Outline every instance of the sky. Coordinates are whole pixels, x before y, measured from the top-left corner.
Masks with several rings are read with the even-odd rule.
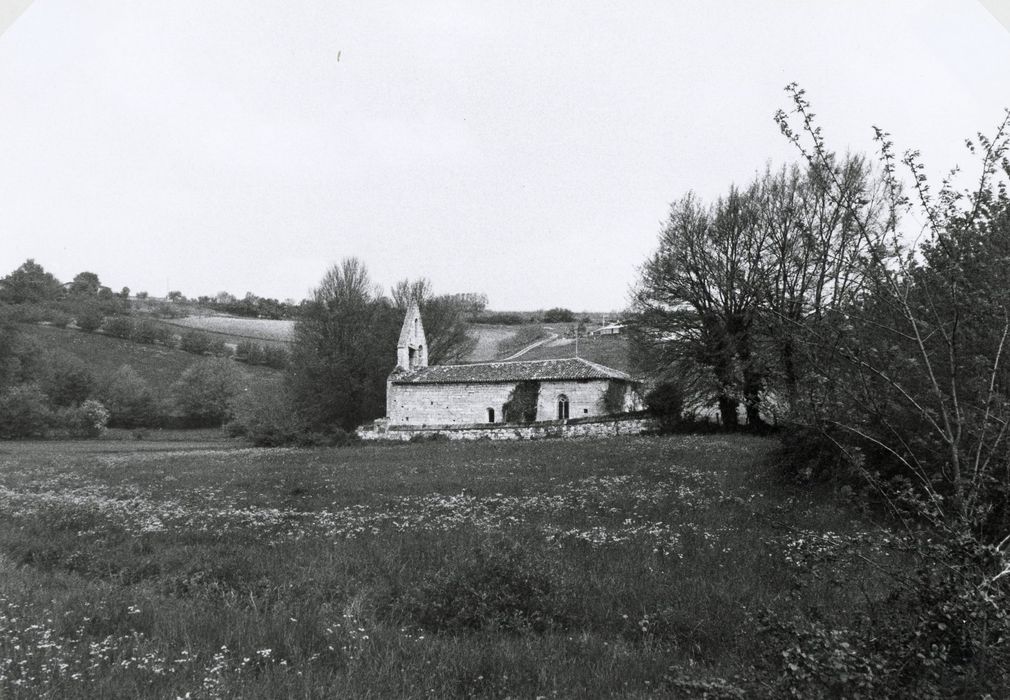
[[[970,171],[964,138],[993,131],[1010,103],[1010,32],[976,0],[617,2],[370,2],[245,0],[241,2],[34,0],[0,37],[0,276],[32,257],[64,282],[83,270],[97,272],[105,285],[163,296],[170,288],[194,296],[219,292],[299,299],[309,295],[328,267],[351,255],[363,260],[377,285],[426,276],[437,292],[484,292],[494,310],[528,310],[559,306],[596,312],[623,309],[641,264],[654,249],[671,202],[692,190],[708,201],[772,165],[798,159],[771,118],[777,109],[790,107],[783,87],[794,81],[804,87],[833,150],[872,151],[872,125],[891,131],[897,149],[916,148],[937,178],[958,162]]]

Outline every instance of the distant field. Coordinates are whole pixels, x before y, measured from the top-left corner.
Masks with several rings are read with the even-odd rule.
[[[74,330],[27,324],[21,327],[27,333],[37,338],[47,347],[63,349],[77,356],[86,363],[95,375],[100,376],[114,371],[123,365],[130,365],[149,383],[156,394],[164,394],[186,369],[200,358],[194,355],[175,349],[137,343],[96,333],[86,333]],[[237,367],[252,381],[259,381],[279,376],[278,370],[236,363]]]
[[[471,324],[469,328],[471,333],[477,336],[478,342],[475,349],[467,359],[474,362],[498,359],[498,347],[500,342],[514,335],[522,326],[510,325],[499,325]]]
[[[295,321],[281,320],[258,319],[211,315],[201,315],[160,321],[166,325],[182,329],[195,329],[225,337],[224,339],[236,343],[245,340],[252,340],[287,345],[292,340]]]
[[[763,688],[753,676],[762,663],[773,678],[783,657],[756,632],[755,615],[769,609],[836,628],[887,603],[892,584],[875,566],[824,559],[820,580],[804,585],[795,558],[825,553],[843,532],[865,537],[869,555],[880,533],[845,503],[778,485],[766,458],[775,443],[750,437],[719,435],[559,441],[258,450],[196,436],[193,443],[106,442],[0,443],[0,697],[107,698],[544,698],[750,697]]]
[[[609,367],[627,372],[633,373],[629,355],[629,344],[626,336],[619,335],[579,337],[578,348],[578,356]],[[566,358],[575,357],[575,346],[573,338],[565,338],[535,348],[518,359],[529,360]]]

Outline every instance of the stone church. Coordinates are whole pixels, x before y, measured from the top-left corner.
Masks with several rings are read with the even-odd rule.
[[[389,426],[440,426],[502,423],[506,421],[505,408],[519,386],[529,395],[531,388],[536,398],[534,421],[559,421],[621,413],[640,409],[639,383],[626,373],[579,358],[521,361],[486,362],[470,364],[429,366],[426,340],[418,306],[412,302],[407,312],[398,341],[396,367],[387,380],[387,418]]]

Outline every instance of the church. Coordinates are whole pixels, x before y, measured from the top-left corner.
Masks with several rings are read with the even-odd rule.
[[[418,304],[410,303],[398,341],[396,366],[387,380],[387,418],[389,426],[453,426],[521,422],[564,421],[623,413],[640,409],[639,383],[626,373],[580,358],[491,362],[468,364],[429,366],[426,340]],[[522,395],[526,405],[522,417],[516,417],[514,408],[518,394]]]

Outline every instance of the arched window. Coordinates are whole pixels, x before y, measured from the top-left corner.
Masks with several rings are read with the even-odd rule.
[[[558,412],[557,416],[558,420],[567,420],[569,417],[569,401],[566,395],[563,394],[558,397]]]
[[[489,407],[487,410],[487,423],[495,423],[495,412],[494,408]]]

